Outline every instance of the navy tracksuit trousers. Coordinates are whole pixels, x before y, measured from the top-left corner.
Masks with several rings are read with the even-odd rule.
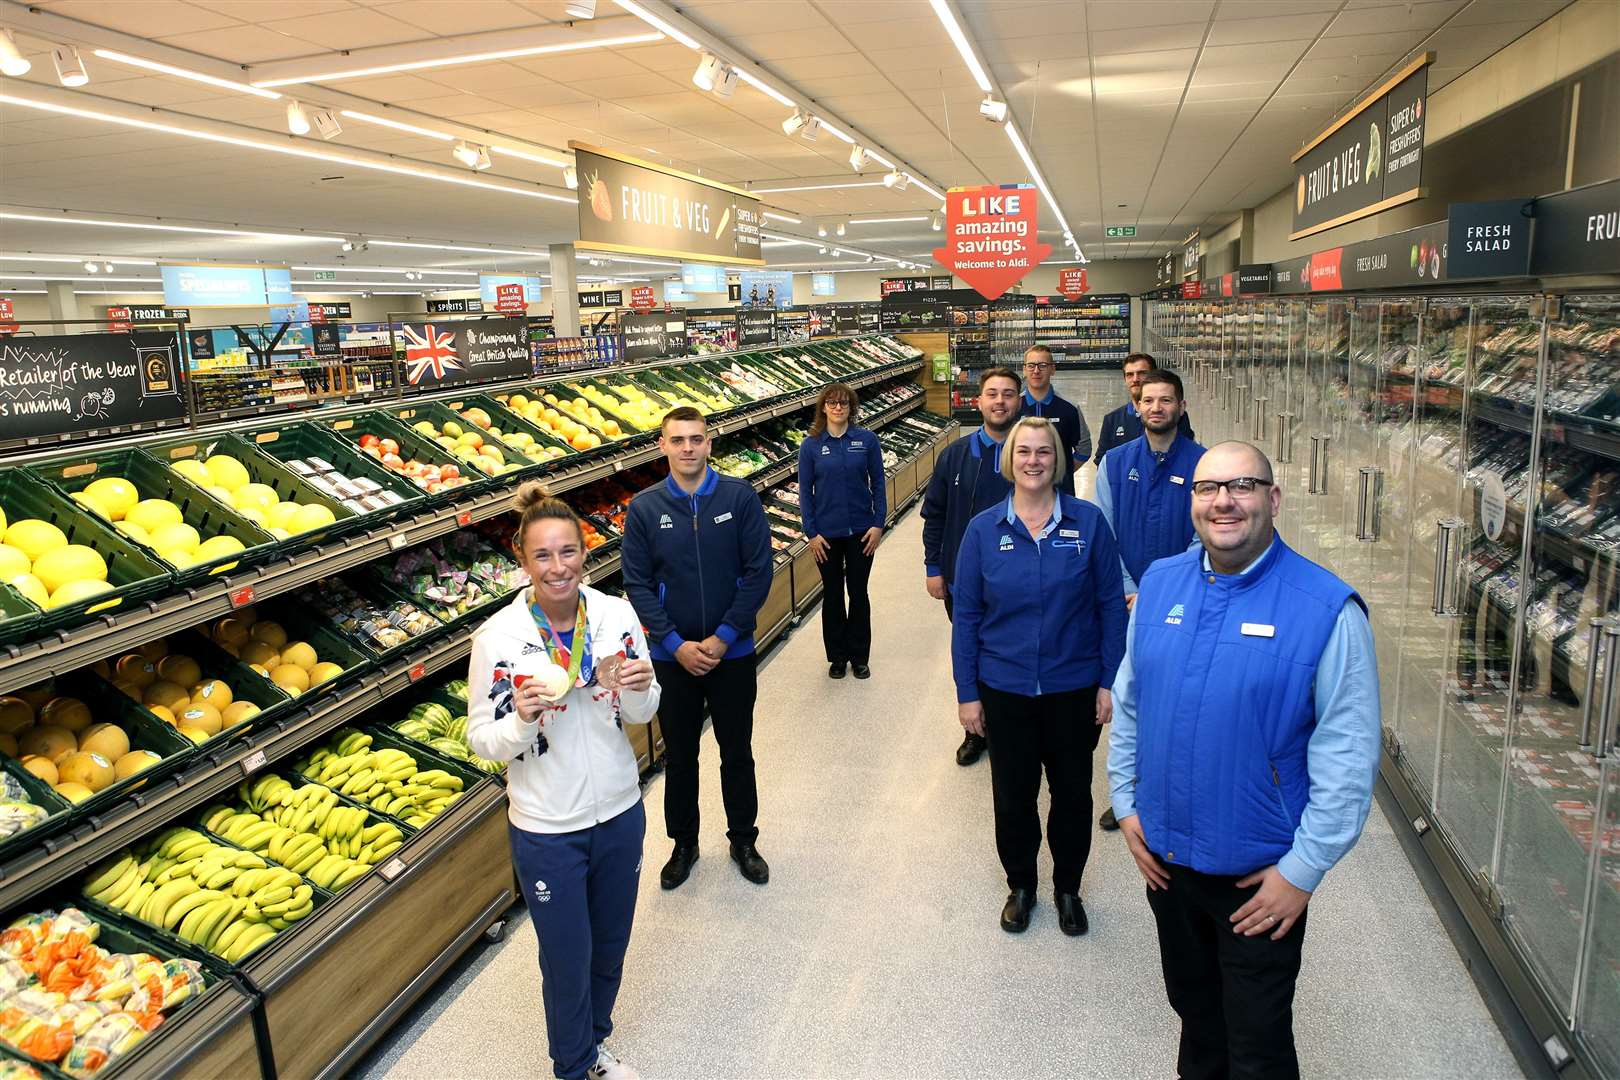
[[[560,834],[533,833],[509,826],[514,864],[537,933],[548,1046],[556,1078],[581,1080],[597,1059],[597,1044],[609,1036],[636,904],[646,821],[643,805],[639,802],[614,818],[583,830]]]

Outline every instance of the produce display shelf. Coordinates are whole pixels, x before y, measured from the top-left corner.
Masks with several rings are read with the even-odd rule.
[[[381,558],[398,549],[441,536],[467,524],[500,515],[508,510],[514,485],[474,495],[397,519],[393,523],[324,544],[243,572],[224,575],[180,593],[135,606],[133,601],[93,622],[25,643],[0,647],[0,693],[17,689],[58,673],[69,671],[226,613],[253,600],[286,592]],[[660,457],[661,452],[654,443],[617,455],[596,456],[576,464],[563,457],[544,475],[554,494],[560,494]],[[731,410],[710,426],[711,435],[721,435],[800,410],[813,402],[820,388],[801,391]],[[866,386],[921,367],[919,360],[901,360],[850,376],[845,381],[856,387]]]

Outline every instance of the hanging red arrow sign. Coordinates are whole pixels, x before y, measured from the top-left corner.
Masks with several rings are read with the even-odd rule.
[[[1033,185],[991,185],[972,188],[953,188],[947,193],[944,247],[934,250],[934,257],[987,299],[994,300],[1020,281],[1050,254],[1053,246],[1039,242],[1037,230],[1038,195]]]

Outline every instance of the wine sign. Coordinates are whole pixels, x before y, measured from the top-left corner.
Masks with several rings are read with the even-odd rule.
[[[1052,247],[1039,241],[1037,227],[1038,193],[1032,185],[989,185],[971,188],[953,188],[948,192],[944,247],[933,250],[934,258],[986,299],[995,300],[1020,281],[1051,253]]]
[[[137,425],[147,426],[183,422],[186,410],[180,382],[179,342],[176,333],[138,332],[8,338],[0,347],[0,437],[7,441],[56,437]]]

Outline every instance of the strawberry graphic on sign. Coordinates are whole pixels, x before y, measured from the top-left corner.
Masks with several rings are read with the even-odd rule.
[[[444,380],[447,372],[464,370],[455,348],[454,332],[440,332],[432,323],[422,325],[420,330],[408,324],[401,327],[401,331],[406,343],[407,382],[417,386],[430,371],[434,381]]]
[[[988,185],[974,188],[952,188],[947,194],[944,246],[933,251],[934,258],[986,298],[993,301],[1019,282],[1052,252],[1051,245],[1039,242],[1037,228],[1038,191],[1031,185]]]

